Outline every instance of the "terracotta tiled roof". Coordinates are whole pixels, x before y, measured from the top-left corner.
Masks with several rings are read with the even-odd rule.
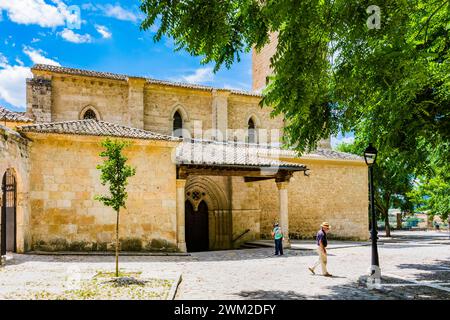
[[[181,141],[181,139],[171,136],[164,135],[148,131],[115,124],[103,121],[99,121],[90,119],[88,120],[82,120],[58,122],[33,124],[34,125],[24,125],[18,127],[19,131],[24,133],[28,132],[47,133],[83,135],[94,136],[106,136],[128,138],[137,139],[152,140]]]
[[[0,106],[0,120],[3,120],[15,122],[32,122],[33,120],[25,116],[26,115],[22,112],[16,112],[12,111]]]
[[[304,153],[300,158],[311,159],[326,159],[347,160],[364,160],[363,157],[356,155],[333,150],[325,148],[317,148],[317,149],[308,153]],[[280,157],[285,158],[298,157],[298,155],[295,151],[291,150],[281,149],[274,149],[273,153]]]
[[[365,159],[361,156],[356,155],[348,153],[342,152],[324,148],[319,148],[314,151],[304,155],[303,157],[308,158],[322,158],[333,159],[352,160],[363,160]]]
[[[125,75],[117,74],[106,72],[100,72],[81,69],[62,67],[63,66],[58,66],[42,64],[36,64],[30,69],[35,70],[48,71],[50,72],[66,74],[93,77],[104,78],[116,80],[127,80],[129,77]]]
[[[231,90],[196,84],[162,80],[155,79],[143,77],[119,74],[112,73],[106,72],[102,72],[80,69],[49,65],[41,64],[35,64],[32,68],[32,70],[38,70],[51,72],[56,73],[74,75],[92,77],[102,78],[116,80],[126,81],[130,78],[139,78],[144,79],[150,84],[154,84],[171,86],[194,89],[204,90],[208,91],[217,90],[229,91],[234,94],[260,97],[262,95],[255,92],[251,92],[236,90]]]
[[[272,149],[253,144],[226,142],[227,143],[213,141],[197,140],[186,140],[176,148],[176,159],[178,164],[215,165],[238,166],[261,167],[274,167],[293,168],[303,170],[307,167],[298,163],[292,163],[278,160],[272,153],[273,150],[276,153],[278,149]]]

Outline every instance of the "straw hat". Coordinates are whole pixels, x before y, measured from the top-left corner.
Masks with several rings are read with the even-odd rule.
[[[321,225],[321,227],[325,227],[330,228],[330,226],[328,222],[323,222]]]

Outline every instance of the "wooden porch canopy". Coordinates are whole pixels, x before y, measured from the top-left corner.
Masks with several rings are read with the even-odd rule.
[[[244,177],[245,181],[249,182],[273,179],[277,182],[284,182],[289,180],[295,172],[308,170],[305,165],[301,164],[284,161],[277,159],[279,149],[275,149],[260,145],[254,144],[231,142],[223,142],[188,139],[178,146],[176,152],[177,174],[177,179],[185,179],[190,175],[229,176],[240,176]]]

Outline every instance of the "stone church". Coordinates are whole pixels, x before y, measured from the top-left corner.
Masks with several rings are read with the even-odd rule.
[[[136,168],[136,175],[129,179],[127,206],[121,213],[120,227],[121,249],[125,251],[172,251],[185,252],[239,248],[244,242],[269,238],[273,223],[279,222],[286,236],[285,245],[291,239],[312,238],[323,220],[331,224],[333,237],[345,239],[368,239],[368,186],[367,167],[361,157],[331,150],[329,141],[323,141],[316,151],[300,156],[280,144],[284,118],[270,116],[270,108],[261,108],[259,90],[264,84],[268,69],[267,52],[253,55],[253,91],[246,92],[185,83],[172,82],[133,76],[38,64],[31,68],[33,77],[26,82],[27,110],[21,114],[0,107],[0,175],[2,179],[1,208],[1,252],[54,251],[105,251],[114,249],[115,229],[115,213],[94,199],[95,195],[105,194],[108,188],[100,184],[100,172],[95,167],[102,162],[100,142],[107,137],[130,141],[131,145],[124,151],[131,165]]]

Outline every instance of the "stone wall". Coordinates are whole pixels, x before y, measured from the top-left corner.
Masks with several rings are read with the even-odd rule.
[[[282,117],[278,116],[273,119],[270,115],[271,109],[267,107],[259,107],[260,97],[254,96],[232,95],[228,101],[228,128],[233,131],[238,137],[238,141],[246,141],[242,134],[247,135],[248,121],[251,117],[255,123],[259,138],[259,143],[273,142],[275,143],[279,141],[282,133],[283,123]],[[242,131],[239,133],[239,129]]]
[[[261,211],[259,185],[258,183],[245,183],[243,177],[232,177],[232,209],[233,226],[232,230],[233,247],[237,248],[245,242],[255,240],[260,238],[260,219]]]
[[[192,136],[194,127],[197,129],[206,130],[212,128],[212,97],[211,92],[206,91],[166,86],[162,86],[150,85],[145,88],[144,105],[145,105],[144,116],[144,129],[165,134],[172,134],[173,124],[173,114],[178,110],[183,119],[183,128],[186,128]]]
[[[269,108],[263,108],[259,107],[260,97],[233,93],[228,90],[215,90],[181,87],[159,84],[148,83],[144,78],[135,78],[131,77],[126,80],[115,80],[102,78],[55,73],[39,70],[33,70],[34,78],[27,81],[27,115],[41,122],[77,120],[81,118],[83,110],[92,107],[101,120],[165,134],[172,134],[173,124],[173,114],[178,110],[183,118],[183,126],[189,133],[190,137],[211,139],[214,135],[220,139],[213,130],[218,129],[222,131],[228,130],[228,139],[232,140],[236,132],[239,141],[244,141],[246,137],[249,117],[252,117],[258,130],[262,129],[260,142],[279,140],[278,130],[273,138],[270,129],[281,129],[283,125],[282,117],[271,118]]]
[[[303,161],[310,169],[308,178],[301,173],[295,173],[289,184],[288,190],[289,204],[289,232],[291,238],[313,238],[323,220],[329,222],[332,226],[330,237],[345,239],[354,239],[367,240],[369,235],[368,226],[368,180],[367,167],[364,163],[360,164],[328,160],[317,160],[313,161]],[[260,182],[261,222],[261,237],[270,237],[270,233],[273,223],[278,220],[279,201],[277,186],[271,181]]]
[[[92,106],[100,115],[100,120],[126,125],[130,125],[131,118],[128,114],[127,102],[128,96],[128,87],[126,82],[115,81],[111,80],[69,76],[53,76],[52,81],[52,121],[59,121],[76,120],[80,119],[80,112],[88,106]]]
[[[23,252],[29,249],[31,240],[29,227],[30,223],[29,186],[29,174],[30,170],[28,149],[30,142],[11,129],[0,124],[0,184],[7,169],[13,169],[15,176],[17,185],[16,220],[16,245],[17,252]],[[0,200],[0,209],[3,202]],[[0,191],[0,199],[2,194]]]
[[[39,74],[31,79],[27,79],[26,84],[26,94],[27,116],[38,122],[48,122],[52,121],[52,76],[47,74]]]
[[[92,137],[57,135],[31,134],[34,141],[30,154],[32,164],[30,202],[33,209],[32,218],[32,246],[34,250],[59,251],[68,251],[110,250],[114,248],[116,215],[113,211],[94,199],[95,195],[107,193],[107,187],[100,184],[100,172],[95,166],[103,161],[98,155],[102,149],[100,145],[102,138]],[[129,178],[127,208],[120,212],[120,227],[121,249],[125,251],[145,250],[158,251],[175,251],[177,242],[176,225],[176,192],[175,165],[171,160],[171,155],[174,145],[166,142],[158,142],[134,140],[133,145],[124,150],[130,165],[136,167],[136,176]]]
[[[259,91],[266,86],[266,77],[271,73],[270,62],[270,58],[275,54],[278,41],[277,40],[277,33],[271,33],[269,37],[269,43],[265,46],[258,52],[254,48],[252,51],[252,90]]]

